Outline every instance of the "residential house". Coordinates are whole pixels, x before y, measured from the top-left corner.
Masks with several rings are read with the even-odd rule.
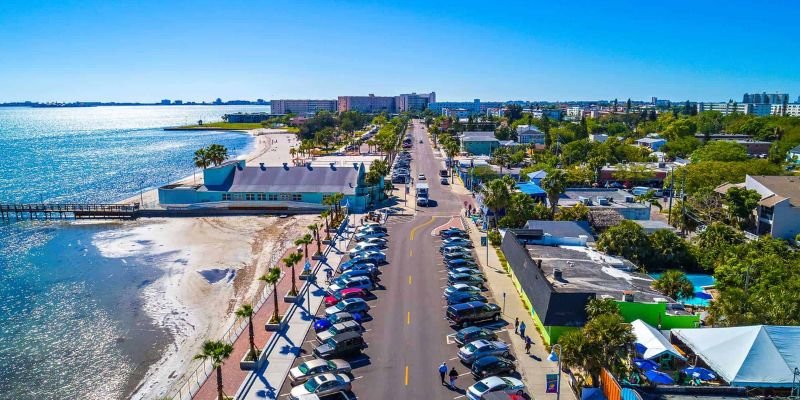
[[[756,176],[746,175],[745,182],[736,184],[724,184],[714,189],[721,194],[725,194],[731,187],[741,187],[759,192],[761,198],[755,211],[757,218],[757,235],[767,234],[774,237],[793,241],[800,232],[800,177],[794,176]]]

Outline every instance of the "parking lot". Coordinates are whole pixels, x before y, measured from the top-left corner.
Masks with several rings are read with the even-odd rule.
[[[348,398],[375,399],[405,398],[420,399],[465,399],[465,389],[476,382],[467,366],[461,363],[457,357],[458,347],[454,339],[455,330],[445,318],[446,306],[442,291],[447,285],[447,270],[440,250],[441,238],[433,232],[437,228],[461,224],[458,216],[462,211],[463,199],[452,193],[449,187],[435,182],[430,183],[430,197],[437,199],[437,208],[421,208],[413,215],[394,215],[386,222],[387,234],[386,263],[378,267],[382,273],[372,296],[365,299],[370,308],[363,323],[363,338],[367,346],[360,355],[345,358],[352,366],[352,390]],[[434,157],[425,137],[414,127],[415,137],[425,138],[425,145],[415,145],[413,152],[417,172],[436,177],[441,161]],[[501,320],[476,324],[497,332],[498,340],[508,342],[513,331],[513,322]],[[442,386],[437,368],[443,362],[457,370],[458,376],[455,390]],[[313,330],[307,334],[302,345],[301,357],[296,360],[295,366],[313,358],[313,350],[319,343]],[[279,398],[286,398],[291,388],[287,380],[279,392]],[[483,293],[488,302],[500,303],[485,289]],[[317,312],[318,317],[324,316],[324,308]]]

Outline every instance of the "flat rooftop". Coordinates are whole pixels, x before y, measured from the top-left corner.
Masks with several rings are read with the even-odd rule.
[[[582,201],[588,201],[587,206],[594,207],[621,208],[648,208],[649,205],[640,203],[635,201],[635,196],[632,194],[623,190],[610,188],[569,188],[560,196],[559,203],[560,206],[571,206]],[[602,199],[607,200],[606,204]]]
[[[595,293],[598,298],[609,296],[617,300],[622,300],[623,292],[632,292],[635,302],[673,302],[668,297],[652,289],[651,285],[654,280],[646,274],[635,272],[636,266],[626,259],[607,255],[587,247],[575,246],[562,246],[526,245],[526,249],[533,260],[542,260],[541,267],[543,273],[556,292]],[[554,273],[557,269],[561,271],[561,278],[557,279]]]

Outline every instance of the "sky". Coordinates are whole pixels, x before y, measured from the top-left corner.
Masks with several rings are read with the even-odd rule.
[[[223,99],[335,98],[340,95],[394,95],[402,93],[436,91],[438,100],[558,100],[659,99],[714,101],[740,100],[743,92],[788,92],[794,102],[800,93],[800,0],[659,2],[635,1],[456,1],[207,1],[5,0],[0,3],[0,101],[130,101],[153,102],[166,98],[199,101]]]

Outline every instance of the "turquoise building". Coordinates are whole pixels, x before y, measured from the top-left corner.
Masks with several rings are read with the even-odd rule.
[[[289,166],[286,162],[282,166],[265,166],[247,167],[245,160],[232,160],[217,166],[206,168],[203,172],[204,184],[198,185],[177,184],[162,186],[158,191],[160,205],[169,208],[187,208],[210,207],[236,209],[293,210],[304,210],[315,211],[324,209],[323,200],[336,193],[344,193],[344,198],[340,204],[349,206],[351,211],[363,212],[383,198],[383,181],[373,187],[365,184],[365,167],[363,163],[355,163],[347,165],[337,165],[333,163],[322,166],[316,166],[309,164],[302,166]]]
[[[461,138],[461,143],[462,151],[474,155],[482,155],[489,156],[493,153],[495,149],[499,148],[501,145],[500,141],[494,137],[492,132],[492,136],[465,136]]]

